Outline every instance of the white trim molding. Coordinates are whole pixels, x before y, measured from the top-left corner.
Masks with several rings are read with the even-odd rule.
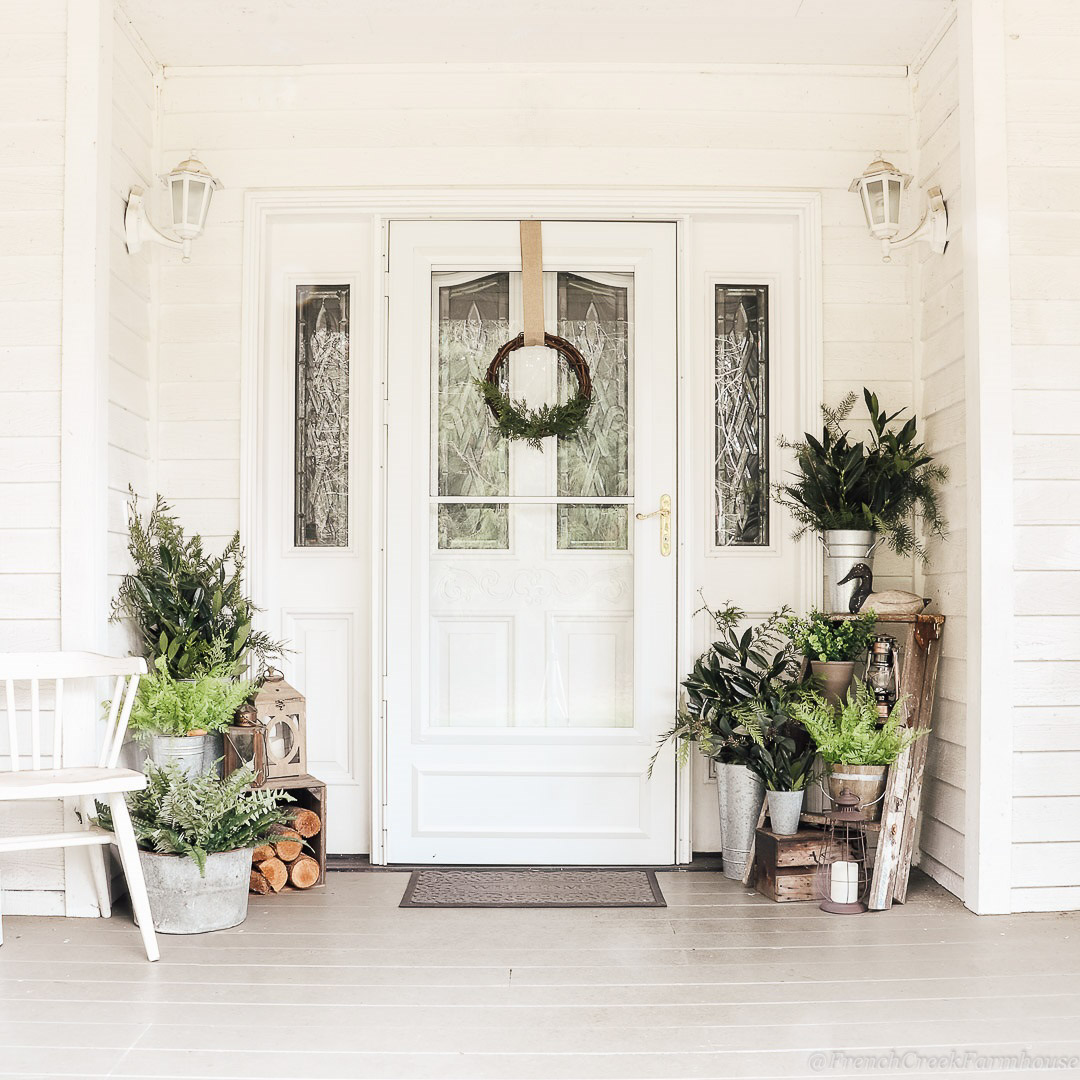
[[[324,215],[330,212],[371,215],[374,236],[381,230],[384,239],[372,252],[374,326],[370,327],[372,355],[381,359],[372,368],[371,462],[379,470],[373,495],[372,550],[381,554],[372,570],[372,817],[371,862],[384,863],[383,810],[386,786],[385,745],[386,706],[383,699],[385,587],[381,553],[385,550],[385,488],[381,466],[385,455],[385,298],[386,222],[392,219],[511,219],[556,217],[573,220],[673,220],[679,225],[679,282],[687,281],[688,229],[696,215],[789,215],[796,219],[799,244],[800,372],[806,383],[804,427],[813,429],[823,386],[822,249],[821,195],[817,190],[728,190],[717,188],[611,188],[546,186],[539,188],[454,188],[442,187],[327,189],[250,189],[245,196],[241,363],[241,528],[248,546],[249,581],[257,598],[261,553],[251,545],[258,533],[255,506],[259,444],[260,365],[264,321],[261,305],[269,221],[278,216]],[[690,535],[689,500],[697,496],[687,468],[680,468],[676,525],[679,620],[677,650],[679,670],[688,670],[693,644],[689,614],[693,609],[692,553],[700,539]],[[691,860],[690,770],[684,770],[679,779],[677,818],[677,858],[681,863]],[[821,554],[814,545],[804,544],[800,557],[805,559],[805,595],[798,599],[807,607],[820,601]],[[686,357],[687,298],[680,284],[678,350],[680,358]],[[680,361],[678,414],[684,418],[694,403]],[[680,423],[678,452],[681,465],[690,459],[690,424]]]
[[[966,806],[964,903],[978,914],[1011,912],[1013,704],[1013,472],[1010,269],[1009,264],[1005,36],[1003,0],[961,0],[958,16],[963,212],[967,454],[968,588],[967,657]]]

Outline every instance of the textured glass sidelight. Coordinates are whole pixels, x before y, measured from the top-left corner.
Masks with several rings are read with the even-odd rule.
[[[715,546],[765,546],[769,545],[768,396],[768,289],[764,286],[717,286],[715,290],[714,329],[715,368]]]
[[[344,547],[348,545],[349,345],[349,286],[301,285],[296,289],[295,528],[294,543],[296,547]]]
[[[509,336],[509,273],[494,273],[462,283],[441,285],[436,274],[438,343],[433,358],[433,415],[436,428],[437,486],[439,496],[483,497],[509,494],[509,443],[500,435],[473,380],[483,377],[496,350]],[[507,549],[509,545],[509,518],[507,505],[468,503],[440,503],[438,510],[438,548],[443,549]]]
[[[631,276],[606,274],[604,283],[571,273],[557,274],[558,333],[576,345],[590,366],[594,401],[584,428],[573,436],[558,439],[558,496],[630,496],[630,407],[631,385],[630,331]],[[626,550],[628,546],[628,507],[583,503],[558,506],[558,548],[576,550]],[[559,400],[565,400],[576,390],[576,381],[564,363],[559,365]]]

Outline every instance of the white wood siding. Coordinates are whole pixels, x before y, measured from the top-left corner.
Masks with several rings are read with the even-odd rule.
[[[950,230],[945,255],[932,254],[925,245],[918,245],[914,255],[915,343],[919,377],[919,414],[927,446],[951,472],[942,502],[951,529],[947,539],[927,542],[931,562],[921,573],[921,592],[934,598],[934,608],[947,616],[924,790],[919,866],[956,894],[963,896],[965,817],[966,636],[966,434],[961,212],[961,179],[956,23],[952,24],[912,78],[917,154],[911,191],[917,194],[912,209],[921,216],[927,186],[940,185],[949,212]]]
[[[120,575],[127,569],[126,534],[126,508],[129,484],[141,497],[154,495],[152,383],[155,358],[153,294],[156,286],[157,245],[146,244],[136,256],[126,253],[124,238],[124,209],[131,186],[140,186],[147,192],[151,216],[156,220],[160,201],[154,156],[157,127],[158,69],[121,11],[117,10],[113,36],[112,137],[110,216],[108,458],[109,596],[115,595]],[[110,626],[110,650],[125,654],[134,644],[125,625]]]
[[[0,0],[0,246],[0,507],[0,651],[57,649],[60,644],[60,370],[66,59],[66,0],[44,0],[36,5]],[[4,892],[1,902],[6,912],[63,913],[64,856],[57,851],[0,855]],[[0,818],[0,835],[62,828],[59,805],[9,804]],[[6,724],[0,739],[0,755],[7,752]]]
[[[1080,597],[1080,369],[1076,361],[1080,338],[1080,234],[1075,197],[1080,188],[1080,78],[1075,56],[1080,45],[1080,11],[1062,0],[1007,0],[1007,114],[1015,456],[1015,672],[1012,895],[1014,911],[1080,907]]]

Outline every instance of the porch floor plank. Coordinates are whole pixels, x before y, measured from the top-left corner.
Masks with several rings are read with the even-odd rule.
[[[661,873],[667,909],[398,909],[406,873],[333,873],[323,891],[252,900],[248,921],[234,930],[196,937],[160,937],[162,962],[146,964],[136,930],[123,914],[107,921],[8,917],[0,960],[0,1077],[250,1078],[267,1076],[267,1057],[247,1048],[254,1035],[264,1046],[276,1023],[288,1024],[289,1038],[273,1053],[273,1076],[317,1080],[455,1080],[461,1078],[676,1080],[683,1077],[804,1077],[868,1074],[870,1070],[824,1063],[815,1054],[892,1052],[1080,1055],[1080,913],[977,918],[926,878],[915,877],[907,906],[854,919],[828,916],[813,905],[776,905],[715,873]],[[935,1075],[910,1065],[871,1075]],[[1022,1075],[1005,1064],[985,1075]],[[253,1006],[268,1020],[260,1032]]]

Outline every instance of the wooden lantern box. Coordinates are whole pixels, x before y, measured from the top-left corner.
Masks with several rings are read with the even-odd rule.
[[[268,780],[252,790],[284,790],[294,797],[295,802],[285,803],[286,807],[310,811],[318,817],[320,824],[319,831],[305,841],[302,853],[318,863],[318,877],[310,887],[320,887],[325,885],[326,869],[326,818],[327,800],[325,783],[305,773],[301,776]],[[293,891],[295,886],[285,884],[279,888],[260,889],[261,892]]]

